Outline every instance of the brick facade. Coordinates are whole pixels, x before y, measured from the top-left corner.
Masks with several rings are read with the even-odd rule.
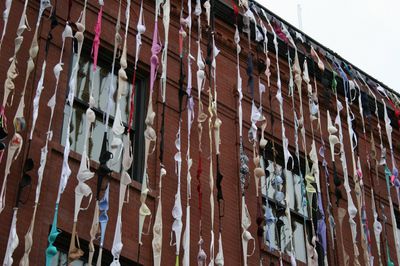
[[[218,114],[222,121],[221,142],[221,168],[224,176],[223,187],[225,202],[225,216],[223,220],[223,237],[225,265],[242,265],[240,210],[241,202],[239,180],[239,148],[236,82],[236,53],[233,38],[235,28],[220,17],[224,14],[217,14],[216,26],[216,44],[222,50],[217,59],[218,91]],[[174,171],[175,138],[178,122],[178,84],[179,72],[178,39],[180,2],[172,0],[168,68],[166,122],[165,138],[166,142],[164,158],[167,172],[162,188],[164,229],[163,238],[162,265],[173,265],[175,248],[169,245],[171,227],[173,220],[171,215],[177,181]],[[61,141],[63,126],[64,106],[72,54],[71,43],[69,39],[64,56],[64,70],[61,75],[53,126],[54,135],[50,145],[35,229],[33,235],[34,243],[30,257],[31,265],[44,265],[47,239],[54,212],[54,205],[57,193],[62,162],[63,148]],[[58,61],[61,48],[61,34],[67,14],[67,1],[58,1],[57,12],[60,24],[53,33],[54,38],[50,49],[44,89],[41,98],[39,115],[30,153],[35,162],[32,189],[27,203],[19,208],[17,229],[20,243],[14,254],[14,262],[18,262],[24,252],[24,236],[30,223],[41,148],[44,144],[50,113],[46,105],[53,92],[55,83],[52,68]],[[138,248],[138,211],[140,204],[140,183],[134,181],[129,190],[129,203],[123,206],[123,244],[122,256],[135,262]],[[25,144],[23,150],[12,167],[7,186],[6,207],[1,215],[2,221],[0,228],[0,254],[4,255],[12,216],[12,204],[15,200],[23,162],[27,149]],[[74,207],[74,188],[77,183],[76,176],[79,167],[80,155],[71,151],[70,164],[72,171],[66,190],[61,199],[58,225],[61,230],[71,233]],[[208,125],[204,122],[203,141],[203,173],[201,177],[203,192],[203,230],[205,243],[204,248],[208,254],[210,239],[210,224],[208,172]],[[23,5],[23,0],[15,0],[13,4],[6,36],[0,56],[0,80],[4,81],[9,64],[7,60],[12,55],[16,30]],[[32,103],[44,56],[44,48],[50,24],[45,18],[39,30],[40,50],[27,88],[25,116],[28,121],[28,129],[31,124]],[[34,32],[25,31],[23,47],[18,55],[19,75],[16,80],[16,92],[13,106],[7,110],[9,136],[13,133],[12,120],[23,84],[29,47]],[[100,52],[113,49],[114,28],[118,7],[118,0],[106,0],[104,10]],[[150,1],[144,1],[144,13],[147,29],[144,35],[139,67],[145,78],[150,69],[149,60],[154,17],[154,4]],[[286,56],[280,56],[280,63],[282,79],[286,133],[289,140],[289,148],[294,155],[294,132],[290,98],[287,93],[289,70]],[[269,93],[276,93],[276,69],[275,58],[270,55],[272,77],[271,88],[267,90],[263,104],[265,113],[271,110],[276,118],[273,129],[268,121],[266,137],[271,139],[271,131],[280,145],[281,133],[278,102],[273,100],[270,107],[267,99]],[[119,184],[119,174],[113,173],[111,180],[109,218],[104,249],[111,250],[117,214]],[[248,49],[245,34],[242,38],[241,69],[244,93],[243,104],[244,130],[246,135],[250,125],[251,98],[246,86],[246,57]],[[198,233],[198,197],[195,188],[197,181],[192,178],[191,219],[191,264],[196,265]],[[158,144],[157,148],[149,158],[149,174],[151,191],[148,198],[148,205],[152,211],[154,221],[159,173]],[[132,1],[128,43],[129,69],[134,65],[136,26],[140,1]],[[79,237],[88,241],[94,210],[93,200],[89,209],[80,213],[78,227]],[[88,0],[85,40],[93,38],[98,8],[97,1]],[[254,182],[252,176],[246,199],[252,221],[250,231],[256,238],[256,199]],[[380,203],[385,205],[385,215],[390,217],[383,171],[380,167],[380,178],[375,183],[375,192]],[[370,183],[367,177],[365,183],[368,224],[371,232],[372,250],[377,262],[377,251],[373,236]],[[141,250],[140,263],[144,265],[152,265],[151,234],[143,236],[144,245]],[[337,248],[343,240],[347,253],[353,254],[348,218],[344,218],[343,231],[337,238]],[[368,172],[365,152],[370,146],[369,140],[362,136],[360,123],[356,129],[359,134],[359,147],[364,175]],[[154,128],[158,134],[160,129],[162,105],[159,90],[159,82],[156,82],[154,98],[156,117]],[[194,178],[198,160],[196,122],[192,129],[192,176]],[[328,240],[328,264],[344,265],[340,247],[335,251]],[[30,25],[34,26],[38,10],[38,1],[29,1],[27,15]],[[345,116],[342,117],[348,169],[351,174],[350,147]],[[184,211],[186,204],[186,161],[183,159],[182,180],[182,201]],[[400,162],[400,135],[398,129],[394,129],[393,138],[397,162]],[[326,107],[320,104],[324,143],[329,143],[326,127]],[[392,259],[396,257],[390,219],[388,219],[387,233]],[[273,260],[277,266],[277,252],[270,253],[265,244],[262,251],[266,256],[266,265]],[[71,17],[74,22],[82,9],[82,1],[74,1]],[[182,126],[182,154],[187,150],[186,125]],[[309,129],[308,101],[304,90],[305,125]],[[258,265],[259,250],[256,246],[255,254],[247,260],[250,265]],[[196,22],[193,26],[192,54],[195,54]],[[252,147],[245,136],[245,151],[251,157]],[[87,182],[95,192],[96,177]],[[321,185],[324,204],[326,204],[326,187]],[[358,215],[356,219],[359,243],[360,239],[360,225]],[[208,106],[208,96],[203,92],[203,104]],[[0,168],[0,173],[4,173],[6,153]],[[217,237],[218,217],[216,210],[215,223],[215,233]],[[307,130],[307,141],[311,144],[311,131]],[[392,189],[392,197],[398,210],[394,189]],[[354,106],[353,111],[359,119],[358,107]],[[28,139],[29,129],[23,133],[24,140]],[[326,183],[321,167],[321,184]],[[163,40],[162,23],[159,23],[159,31]],[[348,208],[344,199],[339,206]],[[187,123],[187,116],[183,114],[183,125]],[[317,132],[317,149],[321,145]],[[325,90],[318,80],[319,91]],[[339,176],[343,171],[337,162]],[[378,152],[377,130],[374,125]],[[96,169],[98,164],[92,162],[91,167]],[[332,178],[331,198],[334,199]],[[326,152],[328,162],[330,162],[330,153]],[[261,80],[266,84],[266,78],[262,75]],[[351,187],[355,188],[350,174]],[[344,104],[344,97],[340,94],[340,99]],[[334,205],[335,218],[338,210]],[[288,257],[284,256],[285,262],[289,263]],[[198,93],[193,93],[196,102]],[[205,54],[206,43],[202,46]],[[364,265],[361,253],[360,262]],[[331,112],[336,114],[336,107]],[[254,168],[251,161],[249,167]]]

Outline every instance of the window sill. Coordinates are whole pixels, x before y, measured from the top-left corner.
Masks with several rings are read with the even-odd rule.
[[[279,252],[276,250],[270,250],[268,246],[265,244],[263,244],[261,248],[261,250],[263,254],[273,258],[277,260],[279,260]],[[291,261],[290,260],[290,256],[285,253],[283,253],[282,256],[282,260],[285,266],[286,265],[290,265]],[[298,266],[304,266],[308,265],[306,263],[296,259],[296,262]]]
[[[54,152],[61,156],[63,156],[64,150],[64,146],[59,143],[60,142],[54,141],[50,141],[49,144],[49,150],[50,152]],[[69,160],[76,164],[80,163],[81,159],[81,154],[78,153],[72,150],[71,149],[69,156]],[[139,193],[141,192],[141,188],[142,184],[141,183],[137,181],[132,179],[130,186],[133,190],[138,192]],[[99,168],[99,163],[92,160],[90,160],[90,168],[94,171]],[[116,172],[112,172],[111,175],[111,179],[116,180],[114,181],[119,182],[120,178],[120,174]],[[148,197],[155,199],[157,196],[156,190],[150,190],[148,193]],[[96,174],[95,177],[96,179]]]

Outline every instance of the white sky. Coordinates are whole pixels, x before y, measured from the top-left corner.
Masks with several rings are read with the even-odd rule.
[[[329,48],[356,66],[383,83],[400,93],[400,13],[400,1],[395,0],[293,0],[256,0],[262,5],[291,24],[299,28],[297,6],[301,4],[302,16],[302,31],[320,43]]]

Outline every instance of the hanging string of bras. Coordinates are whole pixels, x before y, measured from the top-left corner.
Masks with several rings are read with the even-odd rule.
[[[164,38],[164,44],[162,52],[161,62],[162,66],[162,72],[160,80],[161,85],[162,107],[160,137],[160,147],[159,149],[160,153],[159,157],[160,163],[159,190],[157,209],[153,227],[153,238],[152,242],[153,254],[153,262],[155,266],[161,265],[162,249],[163,224],[162,217],[162,203],[161,199],[162,191],[162,180],[167,173],[164,165],[165,123],[166,98],[167,80],[167,66],[168,50],[168,46],[170,15],[170,0],[161,0],[156,2],[156,15],[159,16],[161,11],[160,10],[162,4],[163,12]]]
[[[311,265],[328,264],[332,261],[336,264],[373,265],[376,247],[379,264],[400,265],[400,240],[397,233],[396,206],[393,202],[391,188],[396,189],[397,205],[400,204],[400,184],[396,160],[396,143],[393,135],[393,121],[400,123],[400,97],[372,80],[338,56],[272,16],[252,1],[232,1],[235,28],[233,39],[236,50],[236,80],[238,128],[238,164],[240,195],[240,233],[243,265],[248,265],[256,249],[256,240],[252,235],[249,187],[251,183],[249,161],[243,137],[243,129],[249,124],[248,138],[253,154],[253,171],[256,196],[256,224],[260,266],[266,262],[265,245],[278,252],[280,265],[285,259],[295,266],[300,251],[296,245],[296,223],[302,219],[306,264]],[[163,180],[167,173],[165,162],[166,134],[172,130],[166,123],[168,67],[169,50],[177,48],[179,53],[178,116],[174,158],[177,184],[172,211],[171,245],[174,249],[175,265],[191,265],[191,230],[199,226],[197,262],[199,266],[206,266],[207,254],[203,247],[205,240],[209,241],[208,262],[219,266],[225,265],[223,242],[223,218],[225,214],[225,200],[222,192],[224,152],[220,147],[224,137],[219,97],[217,62],[220,51],[217,47],[217,0],[196,0],[194,9],[190,0],[181,0],[177,44],[169,48],[171,0],[156,0],[149,62],[149,91],[144,131],[144,171],[141,177],[140,204],[138,211],[138,229],[137,262],[143,260],[140,255],[142,247],[147,245],[145,238],[152,231],[152,255],[154,265],[159,265],[169,254],[162,254],[165,222],[162,211]],[[142,47],[147,41],[144,13],[148,11],[147,2],[140,0],[137,21],[132,86],[128,83],[128,41],[133,0],[119,1],[115,27],[112,62],[107,94],[108,100],[103,120],[104,128],[99,158],[91,158],[90,146],[94,129],[97,87],[94,81],[89,84],[88,107],[85,113],[82,150],[74,196],[74,211],[68,257],[68,264],[80,259],[84,255],[77,232],[85,229],[78,223],[79,213],[90,207],[93,191],[87,182],[97,174],[96,198],[90,231],[88,264],[103,265],[102,257],[109,216],[112,167],[121,164],[118,206],[112,248],[112,266],[119,266],[123,245],[122,212],[129,200],[130,173],[133,162],[133,138],[136,86]],[[5,78],[3,100],[0,109],[0,164],[6,151],[5,171],[0,194],[0,215],[6,207],[13,211],[3,265],[12,265],[14,252],[18,246],[18,210],[25,202],[24,193],[33,182],[30,173],[34,168],[32,143],[40,120],[39,109],[42,92],[47,85],[46,75],[49,53],[60,15],[57,11],[58,1],[41,0],[32,40],[29,47],[29,56],[21,90],[17,93],[15,83],[20,74],[18,69],[25,30],[30,30],[27,16],[29,0],[25,0]],[[29,265],[31,252],[34,247],[34,232],[49,152],[54,130],[53,120],[64,63],[63,58],[68,39],[75,39],[74,61],[69,62],[70,68],[65,116],[65,143],[54,213],[46,251],[46,265],[50,265],[58,252],[55,242],[60,232],[58,225],[61,198],[68,184],[70,175],[71,127],[75,98],[79,84],[80,64],[86,32],[86,16],[88,1],[84,1],[76,24],[70,21],[73,0],[68,0],[68,16],[61,37],[62,44],[58,62],[52,67],[55,80],[54,90],[48,104],[50,115],[44,144],[41,150],[32,216],[25,237],[25,248],[19,265]],[[152,213],[148,199],[152,177],[151,156],[156,149],[158,118],[160,122],[158,195],[153,226]],[[93,61],[91,75],[98,75],[103,12],[106,7],[103,0],[99,0],[91,54]],[[14,204],[6,202],[7,183],[12,168],[22,152],[23,161]],[[209,211],[209,225],[205,227],[203,193],[203,162],[208,159]],[[6,0],[3,12],[3,25],[0,42],[0,52],[5,53],[4,44],[10,34],[8,29],[12,0]],[[43,58],[38,58],[40,38],[39,33],[44,15],[49,8],[49,25]],[[14,131],[10,138],[7,150],[4,141],[8,135],[6,114],[10,111],[16,94],[18,102],[13,121]],[[35,65],[41,68],[32,102],[28,105],[27,90]],[[182,149],[186,143],[186,205],[181,201]],[[191,190],[193,157],[197,153],[196,181],[198,208],[194,210]],[[153,101],[160,64],[161,115],[156,117],[158,101]],[[208,119],[208,155],[203,154],[203,130]],[[193,56],[192,23],[197,26],[197,57]],[[193,148],[192,127],[196,116],[197,122],[198,147]],[[248,95],[244,95],[241,71],[246,64]],[[345,247],[345,231],[348,225],[351,231],[352,250]],[[251,107],[249,121],[243,122],[243,106],[248,102]],[[193,80],[192,65],[195,60],[197,95],[192,92]],[[379,191],[380,170],[384,175],[386,192]],[[25,105],[32,107],[32,122],[25,118]],[[241,33],[247,35],[248,48],[240,47]],[[99,159],[99,166],[94,173],[90,167],[90,161]],[[121,13],[125,7],[124,30],[121,36]],[[215,225],[218,225],[218,247],[215,253]],[[336,209],[332,203],[331,184],[333,180]],[[218,203],[218,222],[215,221],[215,195]],[[158,20],[162,15],[163,33],[159,34]],[[202,97],[208,97],[207,114],[204,109]],[[395,252],[391,252],[388,238],[393,238]],[[274,67],[270,59],[270,47],[274,50]],[[129,113],[126,126],[122,117],[127,109]],[[113,76],[119,58],[118,80]],[[112,129],[107,126],[115,108]],[[368,189],[371,196],[371,212],[368,208]],[[331,161],[328,167],[326,152],[329,148]],[[98,240],[100,245],[95,259],[95,244]],[[386,215],[385,204],[389,206],[390,221]],[[351,161],[352,171],[348,170],[347,157]],[[186,211],[183,236],[183,207]],[[203,27],[207,34],[207,40],[202,39]],[[182,127],[187,111],[187,128]],[[341,205],[341,200],[347,201],[347,210]],[[209,234],[203,234],[203,228],[210,228]],[[341,194],[342,179],[346,196]],[[25,135],[26,125],[30,125],[30,132]],[[241,54],[246,54],[247,60],[242,62]],[[386,157],[387,148],[390,152],[389,163]],[[202,56],[205,41],[206,57]],[[325,181],[320,175],[321,164]],[[193,223],[194,214],[200,221]],[[380,122],[386,124],[384,133]],[[291,122],[293,132],[287,131]],[[303,99],[308,106],[303,110]],[[184,254],[180,263],[181,247]],[[362,147],[362,141],[371,143]],[[269,102],[264,103],[267,92]],[[24,134],[28,139],[24,147]],[[125,109],[124,100],[130,103]],[[244,23],[237,23],[240,16]],[[378,134],[379,144],[374,143]],[[341,165],[335,165],[338,157]],[[207,85],[207,94],[202,93]]]

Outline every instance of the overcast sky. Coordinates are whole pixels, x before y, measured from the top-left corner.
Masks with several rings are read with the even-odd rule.
[[[257,0],[261,4],[299,29],[297,6],[300,4],[302,12],[302,31],[320,43],[331,49],[356,66],[383,83],[400,93],[400,0],[394,0],[301,0]]]

